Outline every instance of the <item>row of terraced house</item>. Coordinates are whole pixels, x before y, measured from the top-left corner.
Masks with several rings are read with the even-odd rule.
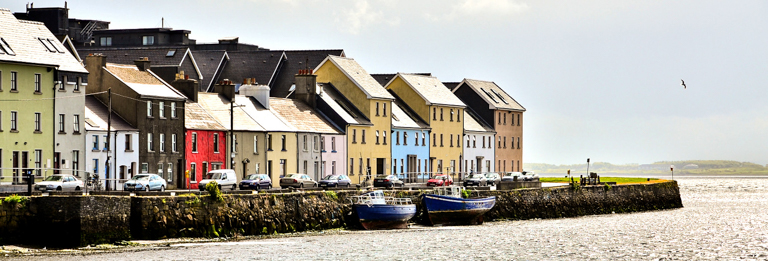
[[[445,173],[458,177],[475,172],[509,172],[522,170],[524,107],[492,81],[465,79],[458,82],[444,82],[428,73],[371,74],[342,50],[271,50],[256,45],[240,43],[237,37],[224,38],[215,43],[198,43],[189,37],[190,31],[167,28],[129,29],[109,29],[109,21],[69,19],[67,8],[28,8],[23,12],[12,13],[9,9],[0,9],[0,184],[20,184],[22,171],[32,170],[37,180],[56,173],[98,174],[110,188],[120,189],[120,182],[139,173],[156,173],[168,180],[169,188],[195,188],[208,170],[233,168],[241,180],[246,174],[267,173],[275,180],[288,173],[305,173],[316,179],[333,174],[346,174],[356,183],[377,174],[392,174],[410,178]]]

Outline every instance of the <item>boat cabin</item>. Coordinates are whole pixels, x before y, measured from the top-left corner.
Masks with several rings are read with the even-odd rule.
[[[434,190],[434,194],[442,196],[458,198],[462,198],[461,187],[457,186],[444,186],[442,187],[435,187]]]

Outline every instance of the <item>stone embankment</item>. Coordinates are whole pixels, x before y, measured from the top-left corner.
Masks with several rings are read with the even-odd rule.
[[[190,194],[171,196],[54,196],[24,198],[20,200],[4,200],[0,208],[0,244],[20,243],[53,246],[69,247],[134,239],[154,239],[178,237],[214,237],[238,235],[255,235],[356,227],[348,197],[360,194],[360,191],[337,191],[243,194],[224,195],[222,200],[205,194],[200,195]],[[471,196],[497,196],[497,202],[494,208],[485,215],[485,221],[497,220],[570,217],[584,215],[631,212],[678,208],[683,207],[675,180],[656,183],[607,186],[592,186],[522,189],[503,191],[473,190]],[[410,197],[416,204],[419,211],[413,222],[420,222],[423,218],[420,196],[427,191],[395,190],[386,193],[396,197]]]

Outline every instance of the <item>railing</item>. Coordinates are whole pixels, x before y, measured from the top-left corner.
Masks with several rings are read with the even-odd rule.
[[[348,198],[351,204],[361,204],[371,205],[376,204],[399,205],[406,205],[413,204],[411,198],[401,198],[389,197],[377,195],[362,195],[358,196],[352,196]]]
[[[388,205],[408,205],[413,204],[410,198],[399,198],[389,197],[385,197],[385,200]]]

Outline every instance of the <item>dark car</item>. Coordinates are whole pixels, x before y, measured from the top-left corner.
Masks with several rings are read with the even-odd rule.
[[[345,187],[349,188],[351,185],[351,180],[346,175],[342,175],[336,174],[338,175],[330,175],[325,177],[318,182],[318,186],[323,187]]]
[[[494,186],[498,184],[501,180],[501,178],[499,174],[494,172],[490,172],[485,174],[487,182],[489,186]]]
[[[487,180],[484,174],[472,174],[472,175],[463,181],[463,186],[467,187],[470,186],[486,186],[487,184]]]
[[[272,189],[272,183],[270,177],[266,174],[250,174],[240,182],[239,187],[242,190],[247,190]]]
[[[396,187],[404,187],[404,182],[394,175],[380,175],[375,178],[373,183],[375,188],[376,187],[389,187],[387,188]]]
[[[436,175],[428,180],[426,185],[429,186],[449,186],[453,184],[453,180],[451,176],[447,175]]]

